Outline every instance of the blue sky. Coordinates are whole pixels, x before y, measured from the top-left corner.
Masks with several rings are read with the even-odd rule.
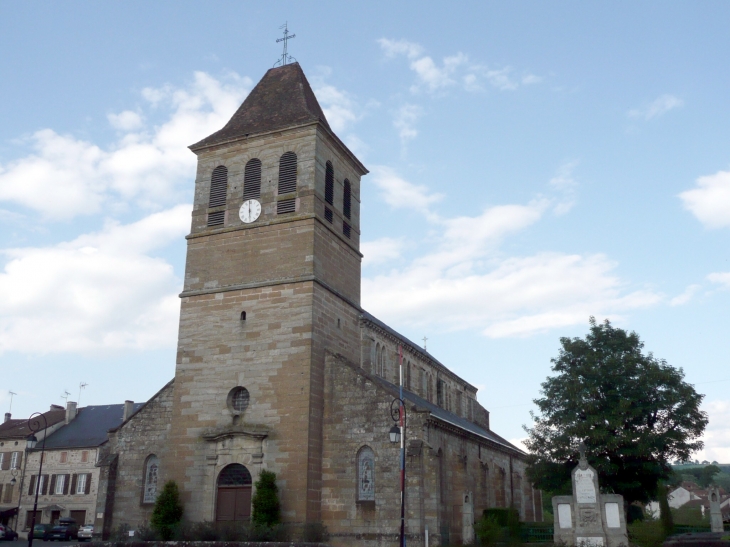
[[[280,54],[280,24],[289,21],[291,54],[301,63],[334,129],[371,171],[362,185],[363,307],[415,341],[428,336],[428,350],[480,389],[480,401],[491,411],[493,429],[509,439],[519,439],[562,336],[585,336],[590,314],[640,334],[650,352],[685,370],[687,380],[703,393],[710,421],[703,458],[730,461],[730,337],[727,332],[730,297],[730,132],[730,42],[726,30],[728,3],[598,2],[447,3],[373,2],[358,6],[341,2],[127,2],[3,3],[0,9],[0,276],[0,403],[19,417],[61,403],[66,390],[84,405],[146,400],[173,376],[180,291],[195,165],[187,146],[220,128]]]

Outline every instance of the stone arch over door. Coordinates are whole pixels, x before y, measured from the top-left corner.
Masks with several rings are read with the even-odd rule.
[[[249,471],[245,466],[236,463],[228,465],[219,473],[217,483],[216,510],[216,521],[250,521],[251,511],[252,479]]]

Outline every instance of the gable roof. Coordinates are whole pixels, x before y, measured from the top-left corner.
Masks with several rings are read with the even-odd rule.
[[[30,436],[32,432],[29,427],[27,419],[10,419],[0,425],[0,438],[4,439],[13,438],[25,439]],[[50,411],[43,413],[48,427],[50,427],[60,422],[65,420],[65,409],[57,405],[52,405]]]
[[[294,63],[269,69],[226,125],[222,129],[189,147],[194,150],[234,140],[251,135],[269,132],[314,122],[319,122],[329,128],[326,118],[299,64]]]
[[[71,422],[49,436],[46,440],[45,449],[66,448],[79,448],[96,447],[107,441],[109,430],[121,424],[124,411],[124,403],[114,405],[107,405],[89,406],[79,409],[77,415]],[[134,411],[139,409],[144,403],[134,403]]]

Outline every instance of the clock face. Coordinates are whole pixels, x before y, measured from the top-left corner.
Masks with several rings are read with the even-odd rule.
[[[251,199],[243,202],[240,208],[239,212],[239,216],[242,222],[246,223],[250,223],[255,221],[260,216],[261,210],[261,206],[259,202],[255,199]]]

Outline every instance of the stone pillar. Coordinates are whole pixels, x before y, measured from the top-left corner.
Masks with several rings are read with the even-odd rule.
[[[710,509],[710,515],[711,531],[714,533],[723,533],[723,524],[720,503],[720,495],[718,487],[711,487],[708,494]]]

